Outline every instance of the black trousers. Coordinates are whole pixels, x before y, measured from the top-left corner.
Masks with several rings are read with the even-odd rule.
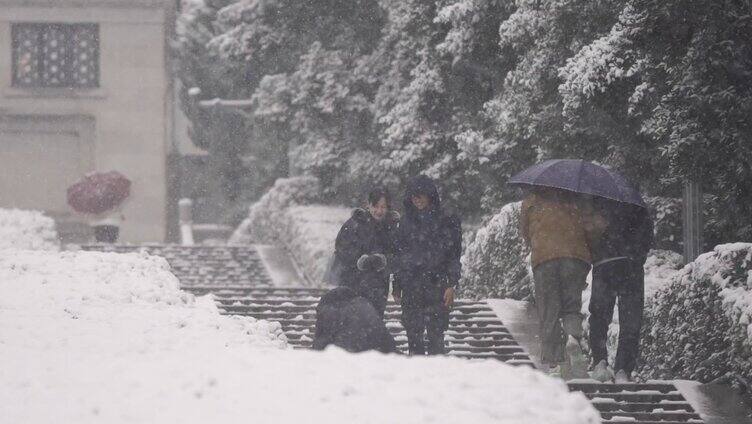
[[[449,310],[444,304],[443,298],[446,287],[430,282],[423,282],[410,285],[402,290],[402,299],[401,304],[402,312],[401,321],[406,331],[408,342],[408,347],[410,355],[436,355],[445,353],[444,332],[448,329],[449,317]]]
[[[608,361],[607,342],[608,327],[612,320],[615,305],[618,301],[619,327],[618,347],[613,368],[616,372],[622,369],[630,373],[635,369],[639,351],[640,334],[644,304],[644,270],[642,264],[628,259],[622,259],[593,267],[592,291],[589,308],[590,344],[594,365],[603,360]]]

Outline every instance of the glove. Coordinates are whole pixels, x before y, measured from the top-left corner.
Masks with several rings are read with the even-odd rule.
[[[363,271],[380,271],[386,268],[386,257],[382,254],[374,254],[370,255],[364,254],[359,258],[357,262],[357,266],[358,270]]]

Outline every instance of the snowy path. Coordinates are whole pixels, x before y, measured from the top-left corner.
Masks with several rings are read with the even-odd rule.
[[[288,252],[282,247],[270,245],[255,245],[257,252],[269,275],[274,287],[302,287],[304,279],[291,258]]]

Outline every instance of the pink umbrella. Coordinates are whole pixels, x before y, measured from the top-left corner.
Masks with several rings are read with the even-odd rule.
[[[114,209],[119,205],[129,196],[130,192],[131,181],[117,171],[111,171],[109,172],[99,172],[89,173],[80,180],[72,185],[67,190],[67,202],[77,213],[98,214]]]

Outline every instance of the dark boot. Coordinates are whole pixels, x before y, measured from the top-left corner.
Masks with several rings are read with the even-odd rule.
[[[408,353],[411,355],[425,355],[426,353],[424,336],[422,331],[418,332],[412,331],[407,331],[408,345]]]
[[[444,335],[444,331],[427,331],[428,347],[427,351],[428,355],[442,355],[446,354]]]

